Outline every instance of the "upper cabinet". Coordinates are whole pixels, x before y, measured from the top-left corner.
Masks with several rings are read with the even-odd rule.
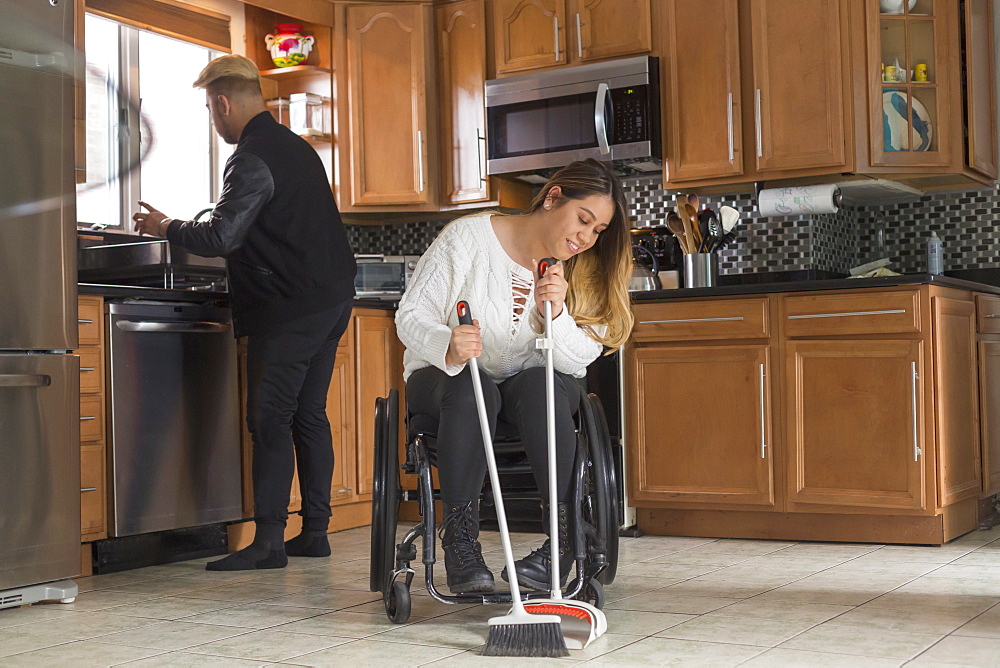
[[[500,75],[646,53],[652,49],[650,0],[494,0],[493,24],[496,65],[496,73]]]
[[[966,60],[964,81],[966,86],[965,96],[967,109],[967,147],[969,167],[991,180],[998,177],[998,150],[997,141],[994,52],[994,23],[993,0],[966,0],[964,4],[963,22],[964,52]]]
[[[338,29],[343,51],[342,71],[338,73],[338,95],[341,126],[338,135],[341,171],[339,204],[342,210],[364,211],[368,205],[418,205],[413,210],[425,209],[434,202],[431,165],[437,165],[437,147],[429,134],[428,89],[433,79],[429,73],[432,19],[429,6],[413,4],[338,6]]]

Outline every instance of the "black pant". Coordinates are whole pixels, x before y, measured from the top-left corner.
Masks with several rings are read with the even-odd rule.
[[[470,366],[454,377],[435,367],[427,367],[413,372],[406,383],[408,412],[437,416],[438,466],[442,500],[447,504],[461,505],[480,496],[487,467],[473,387]],[[545,368],[537,367],[525,370],[498,384],[480,371],[491,436],[495,435],[498,418],[513,425],[521,438],[542,498],[548,500],[547,426],[545,392]],[[573,377],[555,371],[557,499],[562,502],[568,499],[576,442],[574,421],[582,396],[582,389]]]
[[[302,500],[303,527],[307,530],[326,530],[331,513],[329,501],[334,462],[331,429],[326,413],[326,400],[339,341],[349,324],[352,302],[348,301],[338,306],[284,323],[277,332],[248,336],[247,367],[248,380],[247,422],[253,441],[252,476],[257,529],[275,533],[282,531],[286,521],[293,472],[297,462]]]

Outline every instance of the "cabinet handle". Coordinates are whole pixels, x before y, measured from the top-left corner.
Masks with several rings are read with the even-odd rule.
[[[988,314],[987,314],[983,317],[988,318],[1000,318],[1000,314],[992,313]]]
[[[418,147],[417,145],[418,170],[419,192],[423,192],[425,188],[423,168],[423,152],[422,131],[418,129],[417,134]]]
[[[94,320],[88,319],[78,319],[78,323],[81,324],[92,324]]]
[[[558,16],[554,16],[554,35],[555,57],[555,61],[559,62],[561,55],[560,47],[559,42],[559,23]]]
[[[337,490],[333,490],[332,489],[331,494],[333,494],[348,492],[353,491],[353,488],[344,488],[342,489]]]
[[[817,318],[840,317],[856,316],[906,313],[906,309],[893,309],[891,310],[881,310],[853,312],[843,312],[812,314],[789,315],[786,319],[812,319]]]
[[[487,179],[483,169],[482,144],[485,144],[485,135],[484,137],[477,127],[477,166],[479,173],[479,180],[486,183]]]
[[[578,58],[581,59],[583,58],[582,40],[581,23],[580,14],[576,12],[576,27],[577,31],[578,53]]]
[[[734,133],[733,110],[733,95],[731,91],[728,95],[727,113],[728,143],[728,156],[731,163],[734,159]]]
[[[911,403],[913,427],[912,426],[913,444],[913,457],[915,462],[918,461],[922,451],[919,446],[918,428],[917,421],[917,383],[919,376],[917,370],[917,362],[911,361]]]
[[[82,372],[91,372],[95,370],[95,368],[93,367],[81,367],[80,370]]]
[[[86,488],[81,488],[80,492],[82,493],[87,492],[92,492],[97,491],[97,487],[90,487]]]
[[[42,387],[51,386],[52,382],[51,376],[43,374],[0,374],[0,387]]]
[[[685,319],[656,320],[650,321],[640,321],[640,324],[661,324],[684,323],[716,322],[729,321],[744,321],[744,316],[733,316],[731,317],[697,318]]]
[[[761,446],[760,455],[762,459],[766,458],[766,430],[765,426],[766,412],[765,374],[764,363],[759,363],[760,407],[761,431]]]
[[[97,419],[96,416],[81,416],[79,421],[92,421]]]
[[[756,133],[757,155],[758,158],[762,157],[762,140],[761,113],[760,90],[758,87],[755,92],[755,125]]]

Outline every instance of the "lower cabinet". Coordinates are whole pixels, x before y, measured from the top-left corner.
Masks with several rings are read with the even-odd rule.
[[[105,426],[103,297],[83,294],[78,299],[78,330],[80,346],[74,353],[80,356],[81,378],[80,386],[81,508],[81,543],[107,538],[107,491],[105,469],[106,451]],[[88,572],[89,564],[84,564],[84,572]]]
[[[996,425],[983,424],[1000,391],[1000,335],[976,345],[976,306],[973,293],[934,286],[908,286],[841,291],[640,303],[635,306],[637,326],[626,352],[626,438],[629,455],[629,495],[641,528],[649,533],[750,538],[939,544],[976,528],[978,499],[988,478],[1000,484],[1000,475],[982,473],[981,461],[1000,456]],[[765,301],[766,321],[755,324],[760,301]]]
[[[978,370],[980,413],[980,430],[982,453],[983,495],[988,496],[1000,493],[1000,297],[991,295],[977,295],[976,303],[977,307]]]

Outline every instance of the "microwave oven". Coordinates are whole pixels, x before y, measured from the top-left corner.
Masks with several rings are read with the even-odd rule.
[[[640,171],[660,171],[662,154],[659,109],[659,74],[657,57],[636,57],[564,68],[487,81],[485,94],[487,118],[487,168],[490,175],[558,168],[577,160],[592,158]]]
[[[360,254],[355,256],[357,264],[357,272],[355,278],[355,296],[359,299],[397,299],[401,296],[410,280],[419,256],[387,256],[375,254]]]

